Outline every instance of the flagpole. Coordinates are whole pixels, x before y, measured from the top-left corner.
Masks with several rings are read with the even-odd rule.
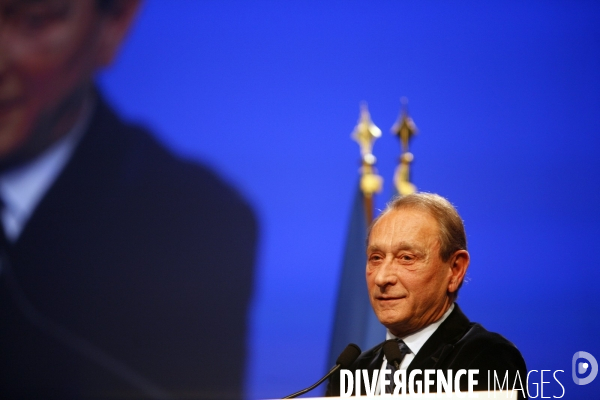
[[[335,312],[333,322],[332,337],[329,352],[329,361],[327,365],[334,365],[339,353],[350,343],[356,343],[363,349],[367,349],[383,339],[385,334],[384,328],[378,321],[370,305],[365,279],[366,254],[365,247],[367,230],[373,218],[374,200],[374,195],[382,190],[383,180],[376,172],[375,165],[376,160],[373,154],[373,142],[381,136],[381,131],[371,120],[366,103],[362,103],[359,120],[351,136],[359,144],[361,153],[360,182],[355,192],[348,226],[341,271]]]
[[[375,166],[376,158],[373,154],[373,145],[375,140],[381,137],[381,130],[372,122],[366,101],[361,104],[360,118],[351,136],[359,145],[361,154],[360,187],[363,197],[364,210],[366,226],[369,226],[373,219],[374,201],[374,194],[381,192],[383,184],[383,178],[377,174]]]
[[[410,166],[414,159],[413,155],[409,150],[409,145],[412,138],[418,131],[414,122],[408,113],[408,101],[404,96],[401,100],[401,111],[398,119],[391,129],[392,133],[399,138],[401,145],[401,154],[399,158],[399,162],[394,175],[394,185],[399,196],[404,196],[417,192],[415,185],[410,182]]]

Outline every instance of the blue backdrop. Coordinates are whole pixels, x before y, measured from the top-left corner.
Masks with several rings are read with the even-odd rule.
[[[206,161],[244,192],[256,209],[261,222],[261,241],[251,325],[247,388],[248,398],[283,396],[308,385],[324,374],[347,225],[359,167],[358,146],[348,138],[358,118],[358,102],[367,100],[374,121],[385,133],[375,146],[379,170],[386,180],[386,190],[378,199],[380,208],[391,193],[391,179],[400,146],[388,132],[398,115],[401,95],[410,98],[410,111],[421,133],[413,140],[414,180],[420,190],[439,192],[454,203],[465,220],[472,262],[459,302],[467,315],[491,330],[501,332],[520,348],[530,369],[565,370],[557,375],[570,399],[589,398],[600,390],[600,378],[586,386],[576,386],[571,379],[571,356],[584,349],[600,359],[600,302],[598,298],[600,275],[600,184],[600,3],[589,1],[475,1],[453,2],[423,1],[171,1],[149,0],[114,66],[100,77],[101,87],[127,118],[145,122],[175,153]],[[560,396],[561,388],[547,373],[544,396]]]

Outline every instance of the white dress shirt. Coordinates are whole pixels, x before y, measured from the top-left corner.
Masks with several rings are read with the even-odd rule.
[[[416,355],[426,342],[451,313],[455,307],[453,303],[440,319],[437,321],[412,334],[402,338],[397,337],[387,330],[386,335],[386,340],[393,339],[402,339],[411,352],[405,355],[400,365],[400,370],[406,370]],[[385,369],[387,369],[387,360],[384,354],[383,363],[380,370],[380,377]],[[381,394],[381,379],[378,379],[377,387],[375,393]],[[389,379],[389,372],[388,375],[388,380]]]
[[[89,96],[85,100],[79,117],[74,125],[67,134],[36,158],[28,163],[8,171],[0,176],[0,197],[4,204],[0,217],[0,221],[3,226],[7,240],[14,243],[18,239],[30,217],[41,200],[69,160],[76,146],[86,129],[91,117],[94,100]]]

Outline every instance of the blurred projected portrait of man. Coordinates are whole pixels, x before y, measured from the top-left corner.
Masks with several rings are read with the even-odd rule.
[[[0,376],[0,399],[25,398],[64,399],[93,398],[241,398],[245,352],[246,312],[251,293],[257,222],[251,209],[238,193],[206,167],[174,157],[144,129],[122,121],[94,85],[94,74],[112,62],[135,16],[140,2],[133,0],[0,0]]]

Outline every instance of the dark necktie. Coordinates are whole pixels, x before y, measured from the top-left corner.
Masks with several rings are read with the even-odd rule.
[[[393,393],[395,388],[394,378],[394,373],[398,370],[395,365],[397,362],[398,368],[402,362],[402,361],[407,354],[411,353],[411,351],[405,343],[400,339],[395,339],[398,343],[399,349],[401,355],[399,359],[393,361],[397,361],[395,362],[388,360],[387,369],[391,370],[390,379],[390,384],[385,387],[385,393]]]

